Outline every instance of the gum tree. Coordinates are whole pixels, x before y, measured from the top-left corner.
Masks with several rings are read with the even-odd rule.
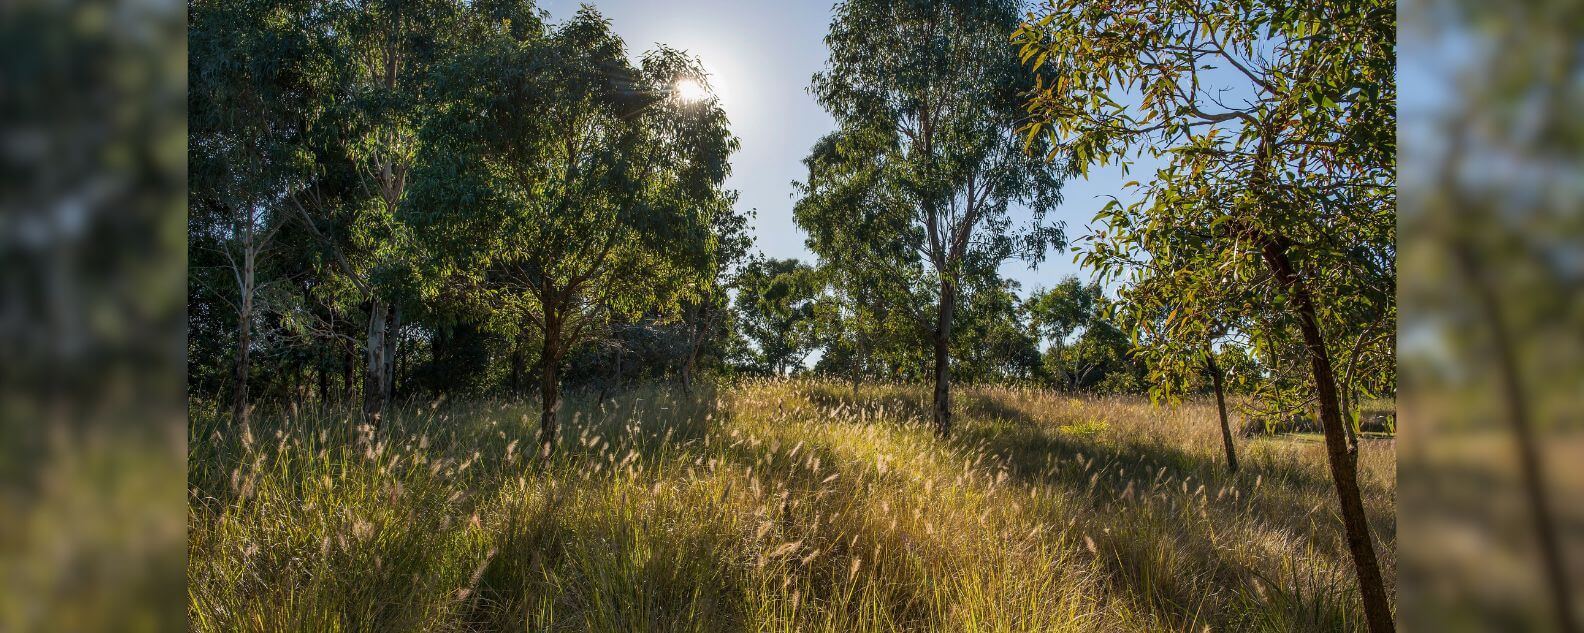
[[[1022,70],[1005,37],[1018,25],[1020,3],[1010,0],[849,0],[838,5],[826,42],[831,52],[825,69],[814,77],[811,93],[839,124],[835,142],[848,159],[827,165],[859,170],[903,212],[896,233],[862,236],[866,240],[898,241],[906,254],[882,263],[892,277],[911,279],[908,292],[927,298],[934,306],[929,329],[933,350],[933,419],[938,434],[949,435],[951,428],[951,339],[964,276],[977,270],[990,270],[1011,257],[1041,258],[1050,245],[1062,245],[1060,229],[1042,224],[1045,213],[1057,203],[1061,171],[1023,152],[1025,143],[1014,131],[1023,117],[1019,95],[1035,86],[1035,79]],[[1012,205],[1026,206],[1033,222],[1026,230],[1013,227]],[[800,217],[810,234],[821,232],[813,223],[830,221],[841,214],[819,213]],[[810,186],[842,179],[813,174]]]
[[[713,275],[716,217],[730,212],[731,196],[721,189],[736,142],[715,99],[687,101],[673,87],[681,80],[705,81],[697,61],[667,48],[648,53],[636,67],[604,18],[588,7],[542,36],[501,26],[439,73],[440,109],[423,127],[419,164],[403,219],[431,249],[423,269],[439,288],[454,289],[520,318],[540,333],[541,456],[549,456],[556,438],[561,372],[571,349],[598,336],[613,317],[634,319],[650,311],[674,315],[684,300],[696,300]]]
[[[1318,408],[1332,477],[1370,631],[1393,631],[1392,613],[1356,478],[1357,446],[1344,419],[1337,365],[1341,337],[1364,327],[1389,327],[1395,321],[1395,4],[1386,0],[1313,2],[1174,0],[1052,0],[1040,15],[1012,35],[1030,69],[1054,69],[1055,77],[1030,94],[1028,138],[1047,137],[1081,165],[1123,163],[1147,151],[1165,164],[1139,187],[1136,203],[1113,202],[1097,215],[1100,228],[1085,255],[1086,264],[1149,290],[1129,297],[1132,311],[1168,311],[1156,336],[1201,346],[1214,325],[1234,315],[1266,338],[1297,350],[1307,363],[1309,378],[1304,393]]]

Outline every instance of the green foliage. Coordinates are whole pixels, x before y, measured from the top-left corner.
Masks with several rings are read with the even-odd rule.
[[[826,43],[831,53],[826,68],[815,76],[810,92],[836,120],[838,131],[818,142],[805,162],[810,171],[793,217],[809,234],[809,246],[842,284],[861,284],[875,296],[855,297],[857,286],[839,291],[850,305],[877,302],[913,318],[917,329],[930,333],[938,365],[947,365],[958,297],[971,277],[992,275],[1001,262],[1016,256],[1039,262],[1050,248],[1064,246],[1061,227],[1044,223],[1045,214],[1059,201],[1061,171],[1023,152],[1026,142],[1012,132],[1022,114],[1018,94],[1035,86],[1005,43],[1005,36],[1018,22],[1019,4],[1008,0],[939,0],[900,2],[850,0],[837,5]],[[941,431],[949,430],[949,367],[937,367]],[[1014,227],[1013,204],[1028,209],[1028,226]]]
[[[957,317],[960,323],[953,342],[954,374],[957,378],[974,383],[1000,384],[1040,382],[1044,377],[1044,369],[1037,341],[1029,332],[1028,317],[1016,293],[1017,283],[988,280],[985,285],[973,287],[965,295],[962,308]]]
[[[710,230],[717,215],[729,213],[730,198],[718,189],[728,170],[726,159],[736,146],[718,106],[687,103],[668,95],[669,86],[682,77],[702,77],[696,62],[665,48],[646,56],[641,67],[629,66],[624,47],[597,13],[587,9],[540,39],[498,33],[456,58],[442,72],[445,103],[423,127],[422,167],[415,175],[412,198],[402,216],[434,249],[427,268],[429,274],[474,293],[537,326],[559,353],[597,334],[613,316],[633,318],[654,307],[676,312],[682,299],[695,297],[706,282],[714,244]]]
[[[779,376],[797,372],[817,344],[816,296],[820,285],[813,269],[793,259],[769,259],[750,262],[737,277],[736,309],[740,319],[739,330],[755,347],[753,367],[759,373]]]
[[[1395,321],[1395,91],[1394,5],[1388,2],[1223,3],[1182,0],[1099,3],[1062,0],[1012,35],[1026,63],[1058,77],[1029,94],[1026,136],[1046,138],[1080,166],[1130,163],[1143,152],[1165,163],[1151,178],[1133,184],[1135,202],[1111,201],[1096,213],[1097,230],[1086,239],[1082,263],[1119,285],[1117,321],[1129,329],[1163,396],[1179,393],[1202,372],[1205,346],[1235,346],[1254,350],[1268,379],[1259,382],[1267,401],[1281,407],[1311,397],[1295,374],[1306,369],[1285,290],[1266,266],[1267,246],[1288,254],[1315,298],[1322,326],[1346,388],[1366,393],[1390,393],[1394,366],[1391,336]]]
[[[687,374],[724,365],[730,328],[725,286],[749,249],[745,215],[734,211],[735,195],[721,187],[737,144],[717,103],[686,103],[669,95],[675,80],[703,76],[696,60],[662,47],[635,64],[603,18],[589,9],[558,27],[545,24],[543,13],[527,1],[396,0],[346,3],[198,2],[190,8],[192,157],[189,322],[194,394],[225,394],[239,347],[253,351],[254,400],[295,399],[314,389],[327,401],[357,398],[376,353],[376,333],[389,339],[396,395],[518,393],[542,370],[545,342],[562,362],[580,345],[646,326],[666,340],[657,368]],[[245,345],[238,316],[244,295],[254,298]],[[256,261],[251,285],[242,276],[248,250]],[[399,319],[377,318],[393,307]],[[579,371],[580,380],[607,373]]]

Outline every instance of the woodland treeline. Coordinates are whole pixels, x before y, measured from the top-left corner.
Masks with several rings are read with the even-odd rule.
[[[541,450],[552,447],[563,388],[615,389],[640,380],[674,380],[690,391],[705,378],[814,372],[850,380],[905,380],[933,384],[933,427],[951,435],[953,382],[1022,382],[1075,391],[1217,394],[1238,389],[1249,412],[1272,416],[1307,412],[1321,424],[1371,630],[1390,630],[1391,616],[1358,494],[1356,412],[1361,399],[1392,396],[1395,388],[1395,8],[1391,2],[1148,0],[1055,0],[1032,8],[1011,0],[849,0],[834,7],[827,65],[809,81],[809,92],[837,125],[808,151],[793,211],[815,261],[770,260],[756,254],[747,230],[753,218],[725,185],[737,141],[717,100],[688,97],[679,85],[708,85],[700,62],[681,50],[630,51],[593,7],[554,23],[528,0],[197,0],[189,5],[190,94],[189,315],[190,393],[244,424],[255,405],[312,400],[358,403],[372,433],[396,400],[498,396],[531,398],[541,406]],[[1065,182],[1101,167],[1127,168],[1146,156],[1153,162],[1100,209],[1086,235],[1050,220]],[[1033,266],[1071,249],[1095,280],[1058,279],[1027,294],[997,273],[1009,261]]]
[[[696,59],[665,48],[634,57],[592,8],[554,25],[529,2],[198,2],[190,7],[192,188],[189,222],[189,391],[243,419],[259,402],[357,401],[372,421],[394,400],[493,396],[546,398],[546,383],[609,390],[636,381],[815,373],[850,380],[933,380],[935,304],[926,264],[900,252],[891,261],[912,276],[882,282],[834,248],[908,248],[909,228],[853,224],[869,202],[840,199],[839,133],[814,148],[797,218],[822,256],[820,262],[768,259],[755,254],[747,230],[752,217],[723,185],[737,143],[717,102],[686,102],[674,93],[677,81],[707,81]],[[1077,391],[1145,392],[1147,371],[1099,286],[1068,277],[1026,298],[994,269],[1017,236],[996,222],[1026,183],[979,184],[992,209],[967,228],[982,232],[962,255],[949,337],[950,377],[960,381],[1033,383]],[[983,135],[999,144],[980,170],[1015,163],[1053,196],[1064,170],[1024,156],[1009,117]],[[979,54],[1002,61],[999,79],[1028,88],[1008,43],[986,39]],[[1226,347],[1224,364],[1252,380],[1254,363],[1241,347]],[[865,194],[907,196],[904,183],[876,182]],[[1007,91],[1001,114],[1011,117],[1020,104]]]

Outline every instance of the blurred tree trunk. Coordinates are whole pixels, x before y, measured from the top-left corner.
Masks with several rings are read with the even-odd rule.
[[[240,240],[240,263],[227,250],[227,256],[238,284],[239,296],[236,306],[238,314],[237,348],[234,366],[231,411],[232,424],[240,426],[247,423],[250,409],[249,402],[249,380],[251,369],[252,328],[257,290],[257,268],[259,255],[268,244],[272,231],[259,235],[257,218],[251,209],[233,211],[233,227]]]
[[[558,414],[560,403],[560,375],[563,356],[566,350],[563,338],[566,334],[566,318],[568,306],[574,299],[569,299],[568,294],[547,289],[540,296],[542,316],[539,322],[543,336],[541,352],[538,366],[540,373],[540,387],[541,421],[539,437],[539,454],[541,459],[548,460],[553,453],[558,429]]]
[[[557,416],[560,403],[560,386],[559,382],[561,350],[559,344],[561,322],[554,316],[554,310],[546,306],[544,338],[540,366],[541,425],[539,435],[540,457],[548,460],[552,453],[557,432]]]
[[[253,310],[251,265],[246,276],[239,315],[237,346],[233,377],[233,393],[231,407],[232,424],[239,426],[248,423],[248,415],[251,333],[252,310]]]
[[[1495,292],[1483,276],[1468,244],[1455,239],[1452,248],[1458,271],[1473,293],[1487,329],[1500,385],[1500,398],[1514,436],[1521,479],[1539,552],[1549,588],[1559,631],[1563,633],[1578,633],[1580,627],[1574,608],[1571,586],[1545,480],[1543,459],[1537,445],[1510,333]]]

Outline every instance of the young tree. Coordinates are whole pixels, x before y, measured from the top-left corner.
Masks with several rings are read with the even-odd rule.
[[[1073,334],[1085,330],[1096,322],[1097,312],[1104,299],[1099,284],[1084,285],[1075,277],[1069,276],[1057,285],[1047,290],[1037,291],[1028,299],[1026,308],[1030,317],[1030,324],[1038,336],[1050,339],[1056,364],[1057,375],[1068,389],[1075,389],[1080,379],[1075,368],[1063,365],[1068,340]]]
[[[806,182],[796,184],[801,195],[794,207],[794,220],[809,234],[805,245],[819,257],[819,270],[835,308],[826,312],[825,334],[826,348],[820,362],[826,366],[841,358],[855,397],[864,373],[876,373],[886,364],[881,358],[899,337],[887,335],[899,325],[910,333],[928,334],[930,320],[913,289],[924,283],[923,268],[908,240],[875,239],[875,236],[904,235],[913,229],[907,201],[883,185],[881,167],[867,159],[874,153],[863,145],[864,136],[846,138],[840,132],[822,137],[804,160],[808,173]]]
[[[793,259],[755,260],[746,267],[738,279],[736,305],[740,319],[740,330],[758,349],[759,365],[763,371],[776,376],[787,375],[801,366],[816,344],[815,303],[819,286],[813,269]]]
[[[1376,633],[1393,630],[1392,614],[1356,478],[1356,450],[1344,421],[1335,366],[1335,337],[1364,325],[1359,316],[1394,319],[1395,5],[1387,0],[1223,3],[1206,0],[1054,0],[1047,14],[1014,32],[1024,58],[1034,68],[1054,68],[1059,78],[1031,94],[1027,137],[1049,136],[1082,165],[1123,161],[1146,149],[1167,163],[1141,189],[1138,203],[1112,203],[1096,216],[1105,228],[1096,235],[1085,262],[1111,274],[1138,270],[1157,282],[1138,310],[1170,309],[1159,336],[1202,345],[1207,327],[1233,313],[1268,334],[1295,328],[1299,336],[1270,338],[1298,342],[1309,367],[1309,390],[1317,403],[1333,479],[1369,628]],[[1232,300],[1252,296],[1261,300],[1235,304]]]
[[[1021,3],[1011,0],[849,0],[838,5],[826,42],[831,52],[826,69],[815,76],[811,90],[820,104],[835,117],[840,129],[834,142],[815,147],[816,153],[846,153],[842,161],[811,157],[811,167],[850,169],[850,174],[812,174],[805,188],[840,187],[855,178],[879,189],[897,231],[884,236],[899,243],[906,253],[883,263],[891,277],[911,281],[908,292],[928,297],[935,307],[928,323],[934,350],[934,424],[943,437],[951,431],[951,339],[963,277],[975,269],[990,270],[1015,255],[1039,260],[1051,245],[1061,246],[1060,228],[1043,224],[1044,214],[1058,202],[1060,171],[1022,152],[1025,144],[1013,131],[1024,116],[1018,95],[1036,84],[1006,45],[1006,36],[1018,23]],[[843,221],[836,205],[819,205],[823,213],[801,214],[799,222],[812,235],[823,232],[818,223]],[[1032,221],[1028,230],[1014,230],[1009,210],[1014,203],[1028,207]]]
[[[700,295],[683,303],[681,326],[685,339],[679,370],[683,391],[691,396],[694,381],[702,356],[712,348],[718,358],[721,354],[721,345],[726,339],[732,324],[728,290],[734,286],[748,264],[753,238],[747,231],[747,223],[752,214],[732,212],[728,202],[728,211],[715,216],[715,226],[711,231],[716,241],[716,256],[711,264],[712,270]]]
[[[613,316],[635,318],[652,309],[673,315],[683,299],[697,299],[713,270],[715,217],[730,212],[731,198],[721,188],[737,143],[716,100],[687,101],[673,88],[679,80],[705,81],[697,61],[665,48],[647,54],[635,68],[606,20],[586,6],[571,19],[543,35],[498,29],[437,74],[443,102],[420,134],[420,161],[402,217],[433,250],[425,253],[429,275],[522,315],[540,332],[541,455],[549,456],[556,440],[561,371],[569,350],[596,336]]]

